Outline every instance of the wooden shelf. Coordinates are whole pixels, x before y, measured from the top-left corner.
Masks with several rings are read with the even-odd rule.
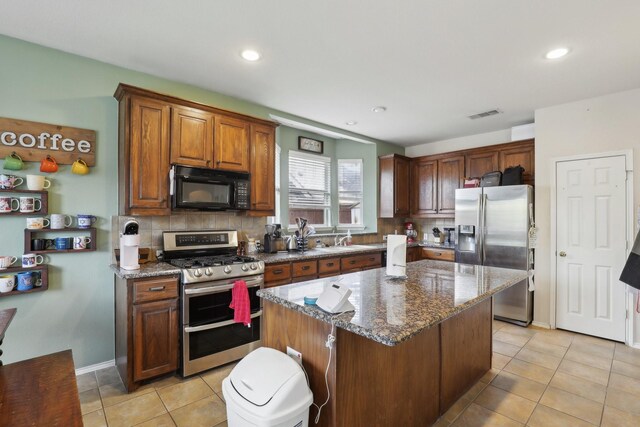
[[[24,229],[24,253],[44,254],[61,253],[71,253],[92,252],[96,251],[97,246],[96,235],[96,227],[85,228],[69,227],[70,228],[54,229],[49,228],[35,229]],[[39,251],[31,250],[31,241],[34,237],[34,234],[41,233],[78,233],[81,232],[85,233],[88,232],[91,238],[90,247],[86,249],[65,249],[61,250],[55,249],[50,249]]]
[[[41,207],[40,211],[36,211],[28,213],[18,212],[20,211],[12,212],[8,212],[0,214],[0,218],[2,216],[44,216],[48,214],[48,191],[40,191],[24,189],[0,189],[0,194],[21,194],[40,195]]]
[[[20,291],[14,290],[10,292],[6,293],[0,293],[0,298],[9,296],[25,294],[46,291],[48,288],[48,265],[39,265],[32,267],[10,267],[6,269],[0,271],[0,275],[3,275],[28,271],[40,271],[41,275],[41,286],[37,287],[27,291]],[[16,285],[17,288],[17,282]]]

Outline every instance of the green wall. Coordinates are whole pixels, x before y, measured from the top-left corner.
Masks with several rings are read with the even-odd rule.
[[[2,360],[8,363],[69,348],[73,350],[76,367],[82,367],[114,359],[113,294],[113,275],[108,267],[110,260],[110,217],[117,214],[117,103],[113,96],[119,81],[263,118],[273,113],[317,126],[315,122],[192,86],[178,83],[10,38],[0,35],[0,116],[91,129],[97,131],[96,152],[96,165],[87,176],[71,175],[68,165],[61,167],[59,173],[51,174],[50,205],[49,212],[69,214],[88,213],[99,216],[97,252],[48,255],[50,287],[46,292],[0,298],[0,309],[17,306],[18,312],[5,337]],[[21,216],[0,217],[0,254],[18,256],[23,253],[23,233],[25,218]],[[392,150],[404,153],[403,148],[377,141],[378,150],[373,157]],[[17,174],[38,173],[37,163],[28,163],[28,168]],[[326,129],[339,131],[329,126],[320,125]]]

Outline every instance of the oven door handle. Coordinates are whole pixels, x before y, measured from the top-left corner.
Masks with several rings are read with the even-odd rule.
[[[218,293],[227,291],[233,289],[234,285],[233,283],[228,285],[220,286],[215,286],[199,288],[192,289],[188,288],[184,289],[184,295],[194,295],[203,294]],[[247,282],[247,287],[249,288],[253,287],[257,287],[261,285],[261,280],[257,280],[253,282]]]
[[[233,320],[226,321],[212,324],[211,324],[194,327],[185,327],[184,330],[185,333],[199,332],[202,331],[218,328],[231,325],[237,322]],[[262,310],[261,310],[251,315],[251,319],[258,317],[262,315]]]

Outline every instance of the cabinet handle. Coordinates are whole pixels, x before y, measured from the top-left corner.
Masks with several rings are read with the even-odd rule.
[[[159,286],[155,287],[152,287],[148,288],[148,291],[155,292],[161,291],[165,289],[165,286]]]
[[[220,165],[221,161],[219,160],[218,159],[216,163],[219,165]]]
[[[282,274],[283,272],[283,270],[281,269],[277,269],[279,270],[273,270],[273,274],[278,275],[278,274]]]
[[[375,259],[375,257],[371,257],[370,256],[369,261],[374,261]]]
[[[327,267],[331,267],[335,265],[334,264],[332,261],[331,263],[327,263],[326,265]]]
[[[349,263],[352,265],[356,263],[356,260],[351,260]]]
[[[433,254],[437,255],[435,256],[440,256],[443,254],[438,252]]]
[[[302,269],[304,271],[308,270],[312,267],[308,266],[303,266]]]

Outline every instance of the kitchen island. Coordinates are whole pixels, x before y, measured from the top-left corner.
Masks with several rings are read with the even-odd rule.
[[[320,404],[326,399],[325,371],[331,357],[327,377],[331,398],[323,410],[319,426],[388,426],[392,425],[419,426],[430,425],[490,369],[492,350],[492,315],[491,296],[528,277],[525,271],[425,260],[407,264],[407,280],[386,277],[384,268],[354,273],[262,290],[258,293],[264,300],[263,345],[286,352],[287,345],[302,353],[303,364],[308,374],[315,403]],[[328,286],[337,282],[353,290],[350,299],[356,310],[332,316],[314,306],[303,305],[304,296],[317,296]],[[330,355],[325,343],[331,333],[336,339]],[[311,416],[315,418],[316,410],[312,409]]]

